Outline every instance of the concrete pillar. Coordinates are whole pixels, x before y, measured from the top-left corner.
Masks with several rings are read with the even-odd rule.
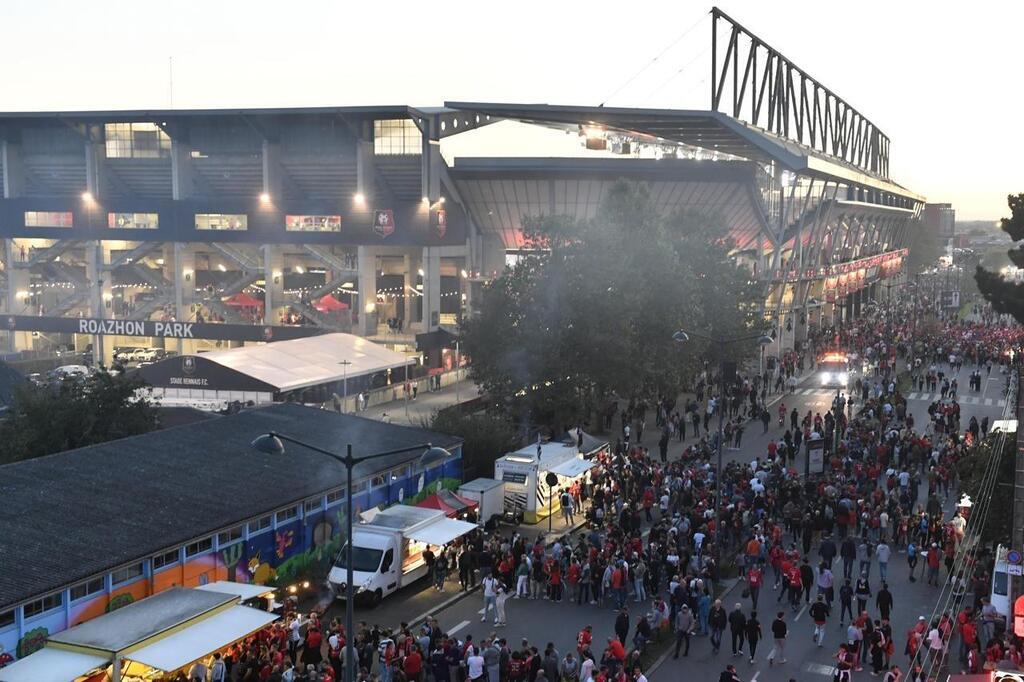
[[[105,307],[112,302],[111,273],[104,268],[105,264],[109,262],[109,247],[105,247],[102,241],[90,241],[86,247],[86,277],[89,294],[88,298],[90,314],[93,318],[102,319],[113,317],[110,311]],[[95,363],[109,367],[112,363],[113,350],[112,345],[105,343],[104,335],[93,335],[92,340]]]
[[[262,160],[263,192],[269,194],[272,202],[282,202],[283,189],[280,142],[264,140],[262,146]]]
[[[423,247],[422,268],[424,272],[423,278],[422,301],[422,329],[424,333],[437,329],[439,325],[440,305],[440,250],[436,247]]]
[[[358,320],[357,333],[362,336],[368,336],[376,334],[377,328],[377,262],[377,255],[376,248],[372,246],[358,246],[357,250],[358,284]]]
[[[374,148],[372,137],[372,121],[365,121],[363,127],[362,135],[355,143],[356,171],[356,192],[362,194],[371,205],[370,198],[374,196],[376,187],[375,183]]]
[[[265,283],[265,304],[264,311],[266,324],[275,324],[280,316],[280,309],[285,306],[284,291],[284,262],[281,246],[268,244],[262,246],[264,258],[263,268]]]
[[[100,198],[106,190],[103,181],[103,167],[106,162],[105,145],[100,137],[100,140],[90,138],[85,143],[86,177],[86,190],[96,199]]]
[[[439,131],[433,130],[433,126],[439,123],[435,120],[428,119],[422,137],[421,174],[421,186],[422,196],[429,198],[431,206],[441,197],[441,172],[443,161],[440,151],[440,142],[436,138]]]
[[[0,141],[0,164],[3,168],[3,188],[2,196],[9,199],[19,197],[24,194],[24,169],[21,157],[21,145],[8,141]]]
[[[193,170],[190,145],[187,139],[172,136],[171,143],[171,164],[172,198],[176,200],[182,200],[190,198],[194,193]]]
[[[35,313],[27,303],[31,281],[30,271],[26,268],[16,268],[13,264],[20,255],[19,250],[13,239],[4,239],[4,254],[7,278],[7,296],[4,302],[7,313],[14,315],[31,315]],[[31,332],[9,332],[8,337],[8,351],[13,352],[34,347]]]
[[[165,249],[165,277],[174,283],[174,294],[176,319],[180,321],[191,319],[191,306],[196,299],[195,290],[195,254],[184,243],[174,242],[170,249]],[[179,338],[176,343],[178,354],[183,353],[183,341]],[[169,262],[172,269],[168,271],[166,267]],[[167,250],[171,252],[169,259],[166,254]]]
[[[405,254],[403,257],[403,298],[404,320],[406,326],[419,321],[419,317],[417,313],[416,306],[418,297],[415,293],[418,274],[419,260],[415,254]]]

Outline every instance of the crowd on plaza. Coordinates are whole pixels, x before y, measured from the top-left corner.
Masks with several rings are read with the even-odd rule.
[[[772,648],[769,664],[786,666],[786,643],[794,628],[791,613],[807,607],[817,647],[832,647],[836,680],[846,680],[865,667],[889,682],[924,680],[933,661],[969,671],[1020,665],[1024,649],[1004,628],[987,598],[992,558],[977,552],[961,567],[957,550],[968,523],[963,512],[949,508],[957,487],[957,464],[987,429],[987,423],[961,424],[954,373],[963,364],[987,376],[1007,370],[1010,350],[1024,341],[1020,328],[956,320],[934,321],[909,306],[869,315],[842,328],[825,330],[809,338],[803,352],[782,358],[774,375],[738,377],[722,388],[718,377],[706,372],[685,405],[662,399],[654,407],[660,458],[642,444],[648,407],[636,402],[619,413],[621,437],[584,483],[557,493],[565,511],[586,510],[584,531],[573,536],[528,542],[519,534],[474,533],[462,547],[443,550],[432,560],[436,587],[458,578],[461,590],[480,586],[488,635],[449,637],[435,620],[390,631],[361,622],[354,637],[361,679],[388,682],[644,682],[644,653],[653,639],[673,638],[672,655],[688,657],[693,639],[706,636],[711,650],[754,662],[758,646]],[[228,680],[327,681],[341,679],[346,632],[339,622],[321,623],[314,617],[309,623],[294,619],[234,648],[225,658]],[[818,350],[841,348],[864,362],[850,396],[840,395],[824,415],[785,410],[783,394],[777,429],[764,453],[749,461],[729,461],[718,478],[714,464],[718,411],[724,409],[735,448],[750,420],[765,421],[767,397],[791,387],[790,379],[812,364]],[[595,642],[590,625],[579,630],[575,651],[508,637],[509,599],[596,605],[614,610],[614,637]],[[962,609],[922,616],[908,632],[893,629],[892,611],[913,608],[895,598],[899,588],[889,583],[891,564],[906,561],[910,580],[937,587],[952,579],[960,582]],[[929,408],[926,424],[916,424],[908,409],[898,363],[907,368],[913,389],[923,382],[946,390]],[[820,437],[826,450],[824,473],[803,477],[800,443]],[[743,596],[726,605],[713,591],[724,570],[740,572]],[[676,457],[667,457],[670,443],[684,441],[687,427],[696,438]],[[729,663],[720,680],[742,680],[735,663]]]

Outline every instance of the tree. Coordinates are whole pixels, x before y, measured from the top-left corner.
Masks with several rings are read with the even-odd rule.
[[[923,221],[913,221],[910,226],[912,231],[909,237],[907,264],[907,272],[913,274],[918,273],[927,268],[934,267],[938,260],[945,252],[943,241],[936,232],[925,227]]]
[[[434,413],[430,418],[425,418],[422,424],[423,428],[463,438],[462,454],[463,478],[467,480],[482,477],[492,477],[494,473],[494,460],[520,447],[520,441],[514,428],[507,418],[492,413],[474,414],[466,414],[455,408],[447,408]]]
[[[1024,322],[1024,284],[1006,281],[997,273],[993,273],[979,264],[976,269],[975,279],[982,294],[992,305],[997,312],[1011,315],[1019,322]],[[1024,194],[1008,195],[1007,202],[1011,212],[1010,217],[1001,219],[1001,229],[1009,235],[1015,243],[1024,240]],[[1010,261],[1018,268],[1024,268],[1024,245],[1019,245],[1007,252]]]
[[[760,297],[746,272],[730,256],[731,245],[721,220],[694,213],[660,214],[644,186],[622,182],[612,186],[594,219],[580,221],[557,215],[527,222],[527,243],[537,249],[486,287],[478,316],[464,323],[463,336],[475,380],[511,414],[523,422],[553,426],[556,431],[586,420],[614,399],[650,399],[677,392],[686,378],[695,375],[707,346],[699,341],[683,345],[672,340],[672,333],[681,327],[711,336],[731,336],[749,330]],[[721,349],[711,348],[709,354],[714,360]]]
[[[0,426],[0,463],[14,462],[148,432],[157,426],[157,413],[150,401],[136,397],[136,391],[145,385],[141,380],[100,372],[84,380],[66,379],[56,386],[38,387],[30,385],[17,388],[11,410]]]
[[[984,525],[981,530],[981,544],[986,545],[998,543],[1008,544],[1012,536],[1013,510],[1013,494],[1002,486],[1013,486],[1010,482],[1014,481],[1016,446],[1015,438],[990,434],[968,453],[957,465],[960,482],[960,490],[970,496],[975,505],[987,499],[989,505]],[[988,468],[994,456],[999,457],[993,481]]]

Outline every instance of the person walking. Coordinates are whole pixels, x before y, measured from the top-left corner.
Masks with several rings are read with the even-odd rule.
[[[757,618],[757,613],[755,609],[751,613],[746,623],[746,636],[750,652],[750,663],[753,664],[755,660],[757,645],[762,636],[762,631],[761,626]]]
[[[812,639],[820,649],[823,645],[823,642],[826,631],[826,624],[829,613],[829,606],[825,603],[823,595],[818,595],[815,602],[811,606],[809,612],[814,624],[814,631]]]
[[[484,604],[483,614],[481,617],[481,622],[485,622],[492,609],[494,610],[494,624],[498,625],[497,599],[499,584],[498,580],[494,577],[489,575],[482,580]]]
[[[717,654],[720,650],[723,633],[728,621],[728,616],[720,600],[716,600],[709,611],[708,620],[711,633],[710,638],[713,649],[713,653]]]
[[[886,582],[882,582],[881,588],[876,595],[876,606],[878,609],[881,620],[889,621],[891,612],[894,602],[893,597]]]
[[[909,582],[916,582],[916,578],[914,576],[916,566],[918,562],[918,551],[917,547],[913,541],[909,540],[908,541],[906,552],[906,556],[909,569]]]
[[[741,604],[736,603],[734,609],[729,615],[728,619],[732,640],[732,650],[733,656],[739,656],[743,655],[743,648],[745,637],[746,617],[742,610]]]
[[[852,579],[853,566],[857,555],[857,546],[852,536],[847,536],[842,542],[840,548],[840,555],[843,560],[844,579]]]
[[[678,660],[681,646],[685,640],[685,650],[683,654],[684,657],[688,656],[690,644],[690,637],[693,632],[695,625],[695,620],[687,605],[683,604],[680,608],[676,616],[675,624],[676,640],[675,649],[673,658]]]
[[[777,614],[776,619],[772,621],[771,628],[772,634],[774,641],[774,647],[767,658],[770,666],[774,665],[776,654],[779,658],[779,663],[783,664],[787,662],[785,656],[785,645],[788,634],[788,626],[784,619],[784,612],[780,610]]]
[[[854,591],[856,597],[858,608],[858,615],[865,611],[868,599],[872,594],[868,580],[867,573],[862,573],[861,577],[857,581]]]
[[[891,549],[884,539],[875,547],[875,553],[878,562],[880,579],[883,581],[887,580],[887,567],[891,554]]]
[[[846,615],[849,614],[850,620],[853,621],[852,602],[854,591],[850,580],[846,579],[840,588],[839,595],[841,606],[840,626],[842,626]]]

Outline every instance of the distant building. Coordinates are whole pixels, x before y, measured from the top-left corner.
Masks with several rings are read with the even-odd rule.
[[[926,203],[922,212],[922,221],[925,228],[938,234],[941,239],[946,240],[952,239],[955,234],[955,210],[950,203]]]

